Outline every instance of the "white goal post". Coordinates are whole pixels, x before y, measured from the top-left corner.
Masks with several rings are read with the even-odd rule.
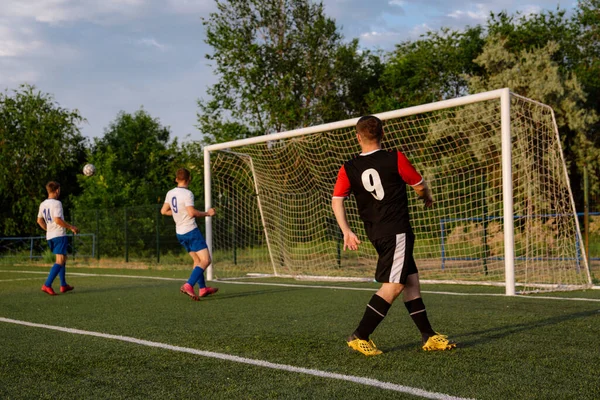
[[[416,235],[414,254],[422,281],[503,285],[507,295],[516,295],[516,286],[522,287],[520,292],[585,288],[592,284],[554,114],[550,107],[512,93],[505,88],[483,93],[377,114],[384,123],[383,149],[396,148],[403,152],[428,181],[433,191],[435,207],[426,211],[415,194],[409,191],[411,222]],[[217,208],[217,216],[206,219],[206,237],[215,269],[209,268],[208,279],[252,276],[264,274],[302,278],[350,278],[373,279],[376,253],[366,238],[353,197],[346,201],[349,224],[364,242],[357,252],[342,251],[341,236],[331,208],[331,197],[338,170],[343,163],[360,152],[354,128],[358,118],[207,146],[204,151],[205,206]]]

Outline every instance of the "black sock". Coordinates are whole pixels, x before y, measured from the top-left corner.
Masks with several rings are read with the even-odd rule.
[[[354,333],[354,336],[363,340],[368,340],[370,336],[379,324],[385,317],[391,305],[376,294],[373,295],[368,304],[362,319],[360,322],[358,327]]]
[[[431,336],[436,334],[432,328],[428,319],[424,304],[421,297],[404,303],[413,321],[421,333],[424,343]]]

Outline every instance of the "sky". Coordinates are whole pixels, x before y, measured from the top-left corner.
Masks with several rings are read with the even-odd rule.
[[[70,109],[77,109],[86,120],[81,126],[82,133],[89,138],[99,138],[121,110],[132,114],[142,107],[163,125],[170,127],[172,137],[178,137],[180,141],[201,140],[202,134],[196,127],[197,99],[207,100],[206,89],[218,81],[205,55],[212,51],[206,43],[202,20],[217,10],[215,0],[0,0],[0,90],[14,90],[24,83],[35,85],[42,92],[51,94],[60,106]],[[490,12],[537,13],[543,10],[574,9],[576,0],[560,4],[555,0],[482,0],[475,2],[456,0],[323,0],[326,15],[335,20],[345,39],[358,38],[361,48],[391,50],[397,42],[418,39],[419,35],[445,27],[457,29],[485,23]]]

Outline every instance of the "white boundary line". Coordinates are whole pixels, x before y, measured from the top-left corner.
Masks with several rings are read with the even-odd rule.
[[[360,288],[336,286],[293,284],[242,281],[240,282],[229,280],[224,281],[214,280],[216,282],[227,284],[286,287],[309,288],[322,289],[347,290],[360,291],[376,291],[376,288]],[[69,272],[69,275],[87,277],[110,277],[121,278],[144,279],[156,280],[177,281],[185,281],[185,278],[172,278],[152,276],[132,275],[106,274],[83,273]],[[600,299],[547,296],[528,295],[517,295],[516,298],[531,299],[561,300],[576,301],[600,302]],[[472,293],[458,292],[436,291],[429,291],[421,290],[421,293],[460,296],[478,296],[501,297],[506,297],[506,295],[501,293]],[[32,271],[0,270],[0,272],[24,273],[35,274],[46,274],[48,272]]]
[[[435,392],[430,392],[425,390],[364,377],[334,373],[313,369],[291,366],[292,365],[281,364],[220,353],[199,350],[191,348],[177,346],[130,337],[76,329],[28,322],[0,317],[0,322],[8,323],[63,332],[80,335],[90,336],[127,342],[145,346],[186,353],[233,362],[251,365],[266,368],[315,376],[321,378],[326,378],[346,381],[412,395],[430,399],[457,400],[468,400],[468,399]]]

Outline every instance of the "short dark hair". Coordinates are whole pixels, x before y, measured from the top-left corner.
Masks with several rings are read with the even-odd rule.
[[[60,183],[59,183],[55,181],[49,181],[45,186],[48,193],[49,194],[56,192],[60,187]]]
[[[356,129],[359,135],[364,139],[368,141],[375,141],[380,142],[383,136],[383,125],[381,120],[375,116],[371,115],[367,115],[360,118],[356,125]]]
[[[189,170],[188,170],[184,168],[181,168],[177,170],[176,176],[176,180],[183,181],[189,181],[191,176]]]

